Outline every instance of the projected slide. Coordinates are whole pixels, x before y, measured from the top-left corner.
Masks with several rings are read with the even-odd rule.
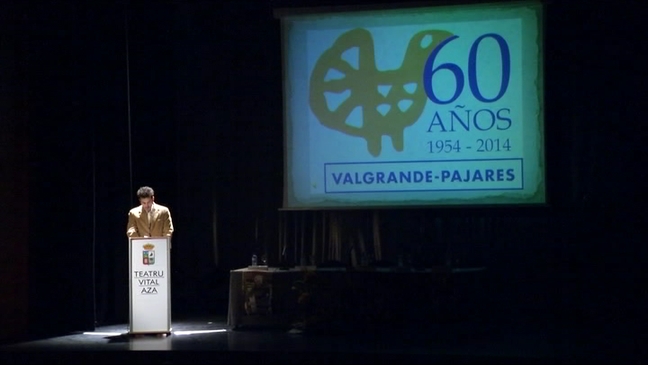
[[[286,159],[284,208],[509,204],[540,204],[545,202],[543,117],[541,4],[534,2],[509,4],[470,5],[355,12],[283,16],[284,82]]]

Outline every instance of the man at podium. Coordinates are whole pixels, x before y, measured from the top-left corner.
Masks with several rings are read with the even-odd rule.
[[[150,187],[144,186],[137,190],[137,195],[140,205],[131,209],[128,214],[127,237],[131,238],[144,237],[171,237],[174,230],[170,211],[167,207],[154,202],[154,190]]]

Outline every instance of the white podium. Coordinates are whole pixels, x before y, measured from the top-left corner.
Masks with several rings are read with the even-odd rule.
[[[171,330],[170,250],[170,236],[160,238],[129,238],[129,263],[130,277],[129,282],[130,296],[130,319],[129,334],[169,334]]]

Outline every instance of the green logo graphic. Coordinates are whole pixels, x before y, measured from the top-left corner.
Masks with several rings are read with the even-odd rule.
[[[401,152],[404,148],[404,129],[413,124],[420,118],[428,98],[422,83],[423,70],[428,56],[441,42],[454,35],[446,31],[438,30],[428,30],[417,33],[410,39],[400,69],[380,71],[376,69],[374,43],[371,33],[367,30],[359,28],[347,32],[339,36],[332,46],[322,53],[316,63],[310,78],[310,96],[309,100],[311,109],[322,125],[351,136],[363,137],[366,141],[369,153],[374,156],[380,155],[382,148],[381,142],[382,136],[390,136],[394,150]],[[350,114],[359,108],[362,112],[361,125],[347,123]],[[330,105],[326,97],[334,94],[346,97],[339,105]],[[344,57],[352,51],[356,51],[357,64],[349,63]]]

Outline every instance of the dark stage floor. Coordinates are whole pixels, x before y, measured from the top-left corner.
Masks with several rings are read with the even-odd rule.
[[[468,321],[428,325],[420,329],[414,324],[403,329],[378,328],[370,331],[343,330],[332,333],[300,333],[287,329],[230,329],[225,316],[172,321],[172,333],[165,337],[150,336],[134,337],[128,335],[128,324],[101,327],[90,333],[73,333],[64,336],[4,345],[2,349],[1,363],[127,363],[184,364],[190,363],[335,364],[367,364],[374,363],[387,364],[472,363],[640,363],[635,353],[637,344],[631,342],[609,341],[608,337],[598,338],[590,331],[582,329],[557,328],[548,324],[535,326],[508,324],[478,323]],[[609,338],[615,338],[613,333],[608,333]]]

